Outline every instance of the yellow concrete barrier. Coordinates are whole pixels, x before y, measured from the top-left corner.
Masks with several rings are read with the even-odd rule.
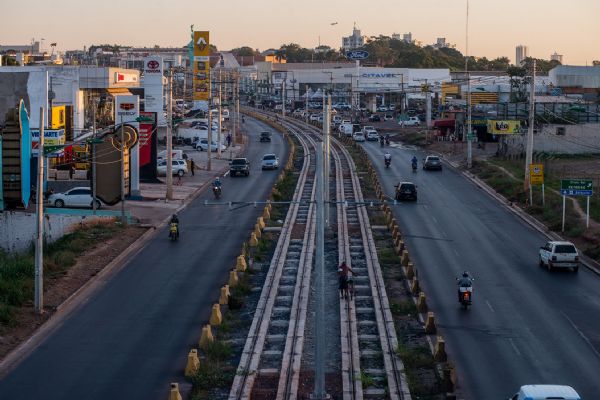
[[[211,316],[209,321],[212,326],[217,326],[221,324],[222,322],[222,315],[220,309],[220,305],[217,303],[212,306]]]
[[[242,255],[241,255],[237,257],[236,262],[236,270],[242,272],[246,271],[247,267],[247,264],[244,256]]]
[[[428,312],[426,321],[425,326],[425,332],[428,334],[432,334],[436,333],[437,330],[435,322],[434,313],[432,312]]]
[[[437,339],[436,346],[435,344],[434,359],[438,362],[443,362],[447,361],[447,355],[445,351],[445,342],[442,336],[438,336]]]
[[[234,269],[234,271],[230,271],[230,273],[228,285],[231,289],[232,288],[236,287],[238,283],[238,278],[237,273]]]
[[[410,286],[411,292],[415,297],[420,292],[420,288],[419,283],[417,278],[414,278],[411,282],[411,288]]]
[[[404,250],[404,242],[401,240],[399,240],[396,246],[395,250],[397,255],[401,256]]]
[[[212,325],[208,324],[202,328],[202,332],[201,337],[199,343],[199,347],[203,349],[206,349],[209,343],[213,343],[214,339],[212,332],[211,326]]]
[[[417,309],[419,313],[424,313],[428,311],[428,307],[426,301],[426,296],[424,292],[420,292],[419,295],[417,303]]]
[[[406,267],[406,275],[407,279],[412,280],[415,276],[414,263],[410,262],[409,262]]]
[[[169,394],[169,400],[182,400],[182,397],[179,391],[178,383],[171,383],[171,388]]]
[[[253,233],[254,233],[255,237],[256,235],[257,239],[260,239],[262,235],[262,234],[261,230],[258,224],[255,224]]]
[[[403,250],[401,258],[401,262],[404,267],[407,267],[408,265],[409,259],[408,250],[404,249],[406,250]]]
[[[267,206],[265,206],[262,216],[263,220],[269,220],[271,218],[270,213],[269,207]]]
[[[254,231],[253,233],[252,231],[251,236],[249,242],[250,247],[256,247],[258,244],[258,239]]]
[[[188,377],[195,375],[198,370],[199,366],[199,360],[197,352],[197,349],[191,349],[188,355],[187,362],[185,369],[185,376]]]
[[[227,285],[222,286],[220,292],[219,304],[223,305],[227,305],[230,295],[229,290],[229,286]]]
[[[262,217],[258,217],[257,219],[257,223],[259,226],[261,230],[265,228],[265,223],[263,218]]]

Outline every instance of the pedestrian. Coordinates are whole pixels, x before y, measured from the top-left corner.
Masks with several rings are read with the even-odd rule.
[[[231,133],[228,133],[226,137],[227,143],[227,147],[230,147],[231,145],[232,138]]]
[[[195,167],[195,163],[193,158],[191,158],[190,163],[191,175],[193,176],[196,174],[194,173]]]
[[[177,183],[175,184],[180,185],[182,184],[182,176],[181,174],[177,174]]]
[[[348,284],[349,280],[348,278],[348,274],[350,271],[354,275],[354,271],[347,265],[344,260],[338,268],[339,280],[339,287],[341,299],[342,298],[348,299]]]

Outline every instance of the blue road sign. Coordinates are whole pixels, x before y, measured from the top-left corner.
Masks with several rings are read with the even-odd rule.
[[[562,179],[561,182],[561,195],[568,196],[593,196],[593,181],[588,179]]]
[[[353,60],[361,60],[365,59],[369,57],[369,53],[367,51],[361,50],[351,50],[346,52],[346,57]]]

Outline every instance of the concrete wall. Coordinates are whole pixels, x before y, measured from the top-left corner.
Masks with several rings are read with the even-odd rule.
[[[0,247],[5,250],[11,252],[23,251],[28,249],[36,238],[36,214],[20,212],[5,212],[0,214]],[[83,223],[88,223],[103,219],[110,219],[112,217],[59,215],[46,215],[44,219],[45,223],[45,237],[48,242],[53,242]]]
[[[544,125],[541,131],[534,135],[534,152],[542,152],[566,154],[581,154],[600,153],[600,124],[592,124],[564,125]],[[525,145],[526,135],[520,135],[516,136],[507,136],[506,141],[509,147],[511,153],[525,151]],[[558,128],[564,128],[564,135],[557,135]]]
[[[42,106],[47,110],[48,108],[47,89],[48,81],[48,73],[39,67],[34,68],[18,67],[0,67],[0,125],[4,124],[6,113],[9,109],[17,107],[20,99],[24,100],[26,108],[29,113],[31,128],[39,128],[39,111]]]

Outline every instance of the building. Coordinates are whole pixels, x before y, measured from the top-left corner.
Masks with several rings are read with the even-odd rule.
[[[403,33],[403,38],[402,40],[406,43],[414,43],[411,32],[408,33],[404,34]]]
[[[361,35],[361,31],[354,26],[352,35],[347,37],[342,37],[342,47],[344,51],[355,49],[364,46],[365,41],[364,36]]]
[[[556,51],[550,56],[550,60],[555,61],[557,61],[561,64],[563,64],[563,55],[558,54]]]
[[[438,49],[450,47],[448,43],[446,42],[446,38],[442,38],[444,37],[440,38],[437,38],[435,44],[433,44],[433,47]]]
[[[515,65],[520,66],[526,58],[530,57],[529,56],[528,46],[522,45],[518,45],[516,48],[516,52]]]
[[[391,36],[392,39],[395,40],[401,40],[401,35],[398,33],[393,33]]]

